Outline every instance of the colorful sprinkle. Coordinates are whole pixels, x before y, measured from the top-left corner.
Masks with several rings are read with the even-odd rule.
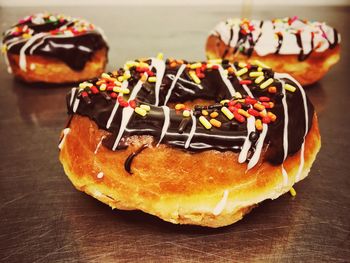
[[[207,129],[211,129],[212,128],[212,124],[203,116],[200,116],[199,119],[200,123]]]
[[[210,119],[210,123],[215,127],[220,128],[222,123],[219,121],[215,119]]]
[[[244,67],[246,68],[243,68],[239,70],[236,72],[236,76],[238,76],[238,77],[248,72],[248,68]]]
[[[291,92],[295,92],[296,88],[293,86],[287,83],[287,84],[284,85],[284,88],[289,91]]]
[[[274,79],[272,78],[270,78],[264,82],[260,85],[260,88],[263,89],[267,88],[269,85],[273,83]]]
[[[146,117],[147,111],[139,107],[136,107],[134,110],[136,113],[144,117],[145,115]]]
[[[226,107],[222,107],[221,110],[224,115],[230,120],[231,120],[235,117],[234,116],[230,110]]]
[[[254,82],[257,84],[261,83],[264,79],[264,76],[260,76],[256,78]]]

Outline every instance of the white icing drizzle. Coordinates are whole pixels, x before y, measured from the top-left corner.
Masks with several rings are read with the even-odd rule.
[[[228,75],[225,75],[223,67],[220,65],[219,64],[218,70],[223,81],[227,87],[229,91],[231,96],[233,97],[235,93],[235,90],[232,84],[229,80],[227,76]]]
[[[155,94],[155,106],[158,106],[159,104],[159,98],[160,88],[165,71],[165,61],[160,59],[154,58],[152,58],[152,67],[153,65],[156,69],[156,75]]]
[[[94,154],[98,154],[97,153],[101,145],[103,140],[105,137],[106,136],[102,136],[101,140],[99,142],[96,147],[95,152],[94,150]]]
[[[255,29],[252,33],[253,41],[256,42],[254,49],[259,56],[263,56],[275,53],[278,46],[278,40],[275,36],[276,32],[281,32],[283,36],[283,40],[282,45],[279,51],[279,54],[299,54],[300,48],[297,42],[295,34],[297,30],[301,30],[301,41],[305,53],[311,52],[311,33],[314,32],[314,52],[322,52],[329,48],[330,45],[326,38],[333,44],[335,42],[334,31],[332,27],[320,22],[308,22],[307,24],[299,20],[295,20],[290,26],[287,21],[281,21],[284,19],[278,19],[273,23],[270,21],[264,21],[262,28],[260,27],[261,20],[250,20]],[[234,47],[237,45],[241,19],[228,19],[227,24],[224,22],[219,23],[211,33],[213,35],[219,35],[223,42],[227,45]],[[230,42],[230,31],[232,27],[233,33],[233,37]],[[243,45],[249,46],[248,40]],[[340,36],[338,33],[338,41],[340,44]],[[261,32],[260,38],[258,38]]]
[[[34,43],[37,40],[46,35],[46,33],[39,33],[39,34],[32,36],[23,46],[20,50],[19,55],[19,65],[22,70],[26,72],[27,70],[26,66],[27,66],[26,60],[26,56],[25,53],[26,49],[30,47],[30,45]]]
[[[266,135],[267,134],[268,126],[267,124],[263,123],[263,129],[257,142],[256,150],[255,151],[253,155],[248,164],[247,170],[248,170],[255,166],[257,163],[260,157],[261,152]]]
[[[63,135],[62,139],[59,144],[58,147],[60,149],[62,149],[67,135],[69,134],[70,130],[70,128],[65,128],[63,131]]]
[[[134,111],[134,109],[130,107],[125,107],[127,108],[123,108],[122,113],[122,118],[121,123],[119,129],[119,131],[113,146],[112,148],[113,152],[117,147],[121,138],[132,115]],[[134,100],[141,89],[143,83],[140,79],[134,87],[129,98],[129,100]],[[143,73],[146,75],[147,77],[147,73]],[[151,67],[152,69],[152,64]]]
[[[242,84],[242,86],[247,94],[248,95],[253,98],[254,97],[249,88],[246,84]],[[236,66],[235,68],[234,64],[230,64],[232,68],[233,68],[235,72],[237,71]],[[236,76],[236,77],[240,82],[242,79],[240,77]]]
[[[172,80],[171,86],[170,87],[165,98],[164,105],[166,105],[171,95],[177,81],[183,72],[186,67],[185,63],[184,65],[183,63],[179,68],[177,72],[175,77]]]
[[[73,88],[72,88],[70,100],[70,107],[72,105],[75,95],[77,88],[75,87]]]
[[[160,144],[168,129],[170,122],[170,111],[168,107],[166,106],[161,106],[163,110],[164,114],[164,121],[161,134],[160,138],[157,145],[158,147],[159,145]]]
[[[238,161],[239,163],[243,163],[246,161],[249,149],[250,149],[252,143],[250,139],[249,140],[249,136],[251,132],[255,132],[255,118],[254,116],[250,116],[247,120],[247,135],[246,137],[240,153],[239,156]]]
[[[185,145],[186,150],[189,146],[193,136],[196,130],[196,122],[197,124],[196,118],[193,114],[192,110],[190,113],[191,115],[192,120],[192,124],[191,129],[185,144]]]
[[[197,83],[192,82],[180,77],[178,77],[178,80],[182,80],[180,81],[183,82],[199,87],[198,88],[202,90],[204,88],[199,84],[195,84]],[[167,77],[171,79],[172,80],[176,79],[175,78],[175,76],[171,74],[167,74]],[[187,89],[186,88],[182,86],[182,88],[188,90],[188,91],[192,91],[194,94],[194,91]]]
[[[74,102],[73,108],[73,112],[75,113],[78,107],[80,102],[80,98],[78,97],[77,97]]]
[[[226,189],[223,194],[223,195],[222,199],[221,199],[213,210],[213,215],[217,216],[217,215],[221,214],[224,209],[226,205],[229,193],[228,189],[227,191]]]
[[[284,111],[284,121],[283,140],[283,148],[284,152],[283,161],[287,158],[289,144],[288,146],[288,128],[289,118],[288,111],[288,107],[286,99],[286,92],[284,88],[283,87],[285,84],[285,82],[280,78],[278,73],[276,73],[275,76],[275,78],[279,79],[281,81],[282,85],[282,92],[283,94],[282,103]],[[284,167],[283,162],[281,166],[282,172],[283,182],[283,186],[287,186],[288,184],[288,174]]]

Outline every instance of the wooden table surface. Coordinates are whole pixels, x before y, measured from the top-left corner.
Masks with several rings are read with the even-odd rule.
[[[58,159],[58,138],[67,118],[64,97],[70,87],[58,87],[28,86],[15,80],[6,71],[3,58],[0,65],[0,240],[0,262],[136,262],[301,262],[350,262],[349,222],[350,194],[350,134],[349,35],[349,7],[265,7],[252,8],[252,18],[270,18],[298,15],[303,18],[325,21],[337,28],[342,35],[342,49],[341,60],[322,81],[310,87],[306,91],[318,110],[322,139],[322,148],[308,178],[296,185],[297,197],[293,198],[287,194],[274,201],[265,201],[241,221],[231,226],[219,229],[172,225],[140,212],[116,211],[88,196],[75,190],[65,175]],[[240,16],[240,8],[222,6],[208,7],[114,7],[0,8],[0,28],[2,32],[23,16],[35,12],[47,10],[86,18],[103,28],[109,40],[110,49],[109,69],[120,66],[128,59],[156,55],[160,50],[168,56],[197,60],[204,59],[204,44],[208,33],[218,22],[231,16]]]

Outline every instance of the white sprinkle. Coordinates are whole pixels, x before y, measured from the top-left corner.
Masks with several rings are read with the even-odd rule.
[[[99,172],[97,175],[97,178],[100,179],[104,177],[104,173],[103,172]]]

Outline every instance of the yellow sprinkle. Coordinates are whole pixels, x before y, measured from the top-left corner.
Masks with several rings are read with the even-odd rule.
[[[296,194],[296,190],[292,187],[290,190],[290,194],[294,197],[295,197],[297,193]]]
[[[164,54],[160,52],[160,53],[157,54],[157,58],[161,60],[163,60],[164,56]]]
[[[109,79],[110,77],[110,75],[106,73],[102,73],[101,76],[103,78]]]
[[[113,91],[119,93],[125,94],[129,94],[130,92],[130,90],[126,88],[117,87],[113,87]]]
[[[203,116],[200,116],[199,119],[200,123],[207,129],[211,129],[212,128],[212,124]]]
[[[118,86],[121,86],[123,84],[119,81],[117,80],[113,82],[115,83],[114,84]]]
[[[117,80],[120,82],[121,82],[125,79],[124,78],[123,76],[119,76],[118,78],[117,76]]]
[[[221,64],[222,63],[222,59],[212,59],[208,61],[209,63],[214,64]]]
[[[191,71],[190,69],[189,74],[193,80],[196,84],[200,84],[201,82],[197,75],[196,76],[196,72],[192,70]]]
[[[81,89],[85,89],[86,87],[90,87],[94,85],[92,83],[84,82],[83,82],[79,84],[79,88]]]
[[[141,81],[144,82],[147,80],[147,75],[145,74],[143,74],[141,78]]]
[[[190,67],[192,69],[196,69],[201,67],[202,65],[203,64],[199,62],[197,63],[191,64]]]
[[[185,117],[189,117],[190,115],[190,111],[188,110],[184,110],[183,113],[184,118]]]
[[[183,104],[176,104],[175,107],[176,110],[181,110],[185,108],[185,105]]]
[[[155,76],[150,76],[152,77],[148,77],[148,82],[152,82],[150,83],[156,82],[156,80],[157,80]]]
[[[141,108],[147,111],[151,111],[149,110],[151,109],[149,105],[142,104],[141,106],[140,104],[140,108]]]
[[[285,84],[284,87],[285,89],[291,92],[295,92],[296,88],[293,86],[289,84]]]
[[[264,80],[264,76],[260,76],[255,79],[255,83],[258,84]]]
[[[125,64],[126,67],[129,68],[134,67],[132,66],[137,66],[140,64],[138,62],[134,61],[127,61]]]
[[[265,106],[259,103],[255,103],[254,106],[254,108],[260,111],[264,110],[265,108]]]
[[[143,109],[139,107],[136,107],[135,110],[136,113],[142,116],[145,116],[147,114],[146,110]]]
[[[260,88],[263,89],[267,88],[269,85],[273,83],[274,79],[272,78],[270,78],[264,82],[260,85]]]
[[[206,116],[210,115],[209,114],[207,110],[202,110],[201,114],[202,112],[202,115]]]
[[[214,126],[218,128],[222,127],[221,126],[221,122],[215,119],[210,119],[210,123]]]
[[[106,84],[101,84],[99,88],[100,90],[101,91],[105,91],[107,86]]]
[[[242,97],[241,93],[239,92],[235,92],[234,97],[237,99],[241,99]]]
[[[208,68],[206,69],[211,69],[213,65],[212,63],[207,63],[206,67]]]
[[[258,67],[257,71],[258,70],[260,72],[264,69],[262,67]]]
[[[250,72],[249,75],[251,77],[257,77],[262,76],[265,74],[262,72]]]
[[[229,102],[229,100],[227,99],[223,100],[222,101],[221,99],[220,104],[224,105],[224,104]]]
[[[32,37],[32,35],[30,34],[24,33],[22,36],[23,38],[28,39]]]
[[[218,112],[215,111],[211,113],[210,116],[211,118],[215,118],[219,115]]]
[[[247,64],[243,62],[239,62],[238,65],[240,68],[243,68],[247,66]]]
[[[251,117],[250,116],[250,114],[246,111],[242,109],[238,109],[238,113],[242,115],[247,118]]]
[[[144,62],[141,62],[137,63],[136,61],[137,65],[138,66],[142,68],[149,68],[149,64],[148,64]]]
[[[248,68],[243,68],[241,69],[236,72],[236,76],[240,76],[248,72]]]
[[[267,68],[271,68],[269,66],[258,60],[256,60],[252,63],[258,66],[258,67]]]
[[[233,113],[226,107],[222,107],[221,110],[224,114],[229,120],[232,120],[234,117]]]
[[[256,119],[255,124],[256,129],[260,131],[262,130],[263,126],[262,125],[262,121],[260,119]]]
[[[125,71],[124,75],[123,76],[124,80],[126,80],[130,78],[131,76],[130,71]]]

